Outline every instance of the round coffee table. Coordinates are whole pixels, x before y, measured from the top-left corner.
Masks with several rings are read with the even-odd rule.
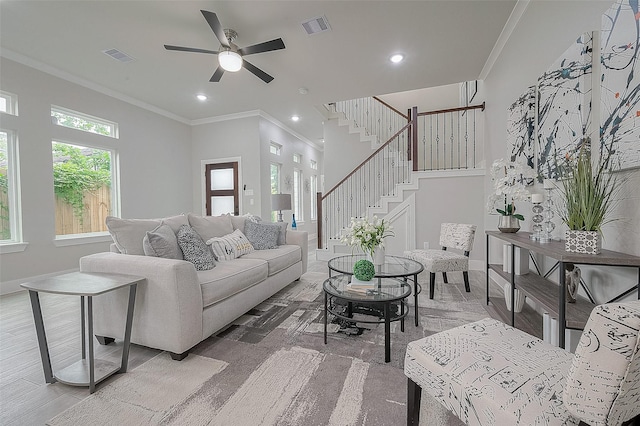
[[[408,312],[407,305],[405,300],[411,293],[411,286],[404,281],[396,278],[373,278],[371,289],[352,289],[349,285],[352,276],[345,274],[341,274],[329,278],[323,282],[324,298],[324,343],[327,344],[328,312],[347,321],[366,323],[385,323],[385,362],[390,362],[390,322],[401,320],[401,331],[404,332],[404,318]],[[383,318],[376,320],[365,320],[361,319],[355,320],[352,316],[352,306],[354,302],[360,304],[380,304],[383,308]],[[347,315],[337,311],[333,302],[337,300],[341,300],[347,303]],[[400,313],[391,311],[391,302],[400,302]]]
[[[381,265],[375,265],[375,274],[374,278],[402,278],[405,283],[409,280],[413,280],[413,287],[415,311],[415,326],[418,326],[418,295],[421,291],[421,287],[418,282],[418,275],[424,268],[422,264],[414,260],[398,256],[385,256],[385,263]],[[329,260],[328,265],[330,278],[332,275],[332,270],[341,274],[352,275],[354,266],[356,262],[363,259],[367,259],[367,255],[350,255],[340,256]]]

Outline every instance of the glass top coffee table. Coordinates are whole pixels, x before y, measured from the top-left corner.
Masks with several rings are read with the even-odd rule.
[[[404,282],[413,281],[413,287],[415,311],[415,326],[418,326],[418,295],[421,291],[421,287],[418,282],[418,275],[424,268],[422,264],[414,260],[398,256],[385,256],[385,263],[381,265],[375,265],[375,273],[374,280],[377,278],[401,278]],[[367,259],[366,255],[363,254],[359,255],[351,255],[339,256],[328,261],[329,273],[330,278],[333,272],[349,275],[353,275],[353,269],[356,262],[363,259]]]
[[[341,274],[329,278],[323,282],[324,298],[324,343],[327,344],[328,312],[339,318],[352,322],[371,323],[385,323],[385,362],[390,362],[390,322],[401,320],[401,331],[404,332],[404,319],[408,311],[405,300],[411,293],[411,286],[402,279],[394,278],[380,278],[374,279],[371,288],[361,288],[354,289],[349,286],[351,275]],[[353,318],[353,302],[360,304],[383,305],[383,314],[381,319],[374,320],[358,319]],[[346,316],[344,311],[339,311],[338,306],[340,301],[347,303]],[[399,302],[400,312],[396,308],[393,313],[391,307],[393,302]]]

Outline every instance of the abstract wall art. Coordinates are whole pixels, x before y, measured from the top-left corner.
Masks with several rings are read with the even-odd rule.
[[[586,33],[576,39],[575,43],[538,79],[538,117],[537,158],[538,174],[540,179],[548,178],[557,179],[562,176],[562,166],[566,159],[573,157],[590,135],[592,91],[591,81],[592,73],[593,37],[592,33]]]
[[[600,41],[601,47],[601,115],[600,130],[601,142],[600,151],[603,158],[610,158],[610,167],[615,170],[640,167],[640,74],[639,54],[640,36],[640,15],[638,0],[617,0],[603,16]]]
[[[507,146],[510,151],[509,156],[511,161],[520,161],[524,162],[529,166],[535,169],[535,149],[534,145],[535,125],[535,98],[536,90],[535,86],[531,86],[508,108],[507,115]]]

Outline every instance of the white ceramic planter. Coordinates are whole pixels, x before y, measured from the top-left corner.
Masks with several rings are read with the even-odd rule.
[[[585,231],[567,230],[565,233],[565,251],[586,254],[599,254],[601,251],[601,241],[602,237],[600,232],[596,231]]]
[[[384,247],[379,246],[375,249],[372,263],[375,265],[382,265],[385,263],[385,259],[386,251]]]

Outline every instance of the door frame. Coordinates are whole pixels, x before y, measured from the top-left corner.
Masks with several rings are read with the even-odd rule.
[[[238,162],[238,174],[239,214],[242,214],[243,210],[244,187],[242,181],[242,166],[241,157],[227,157],[225,158],[218,158],[201,160],[200,169],[200,185],[201,215],[206,217],[206,178],[205,173],[207,164],[213,164],[233,162]]]

